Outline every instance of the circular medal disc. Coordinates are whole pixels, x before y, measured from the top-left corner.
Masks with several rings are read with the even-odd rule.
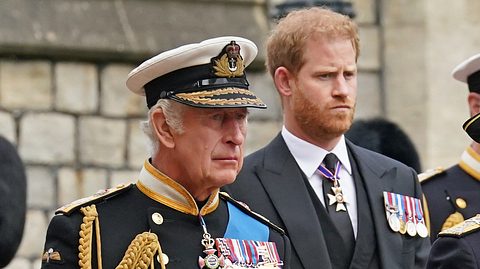
[[[414,236],[416,235],[416,228],[415,224],[411,221],[408,221],[406,225],[407,231],[408,234],[413,237]]]
[[[343,203],[344,199],[343,201],[343,194],[341,193],[337,193],[335,196],[337,204],[338,203]]]
[[[420,237],[424,238],[428,236],[428,230],[423,222],[419,222],[418,224],[417,222],[416,228],[417,232]]]
[[[404,221],[401,219],[399,219],[400,224],[400,228],[399,231],[401,234],[405,234],[407,229],[406,230],[406,225]]]
[[[399,232],[400,230],[400,222],[398,218],[395,214],[391,214],[388,218],[388,222],[391,229],[395,232]]]
[[[212,254],[208,254],[204,259],[205,261],[205,265],[207,268],[214,269],[218,268],[220,264],[219,259],[216,255]]]

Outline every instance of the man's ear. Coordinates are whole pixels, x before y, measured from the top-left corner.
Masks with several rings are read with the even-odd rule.
[[[292,93],[292,86],[294,82],[294,77],[292,73],[286,68],[282,66],[276,69],[274,75],[274,82],[277,89],[282,98],[285,96],[290,96]]]
[[[475,92],[470,92],[467,98],[469,106],[471,116],[475,115],[479,113],[480,113],[480,94]]]
[[[154,110],[151,115],[152,125],[153,130],[152,130],[157,137],[161,144],[168,148],[174,148],[175,144],[173,133],[173,130],[167,123],[165,115],[162,109],[158,108],[159,109]]]

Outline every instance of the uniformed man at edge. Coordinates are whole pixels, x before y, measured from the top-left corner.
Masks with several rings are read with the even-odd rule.
[[[480,212],[480,176],[480,144],[474,141],[471,143],[462,154],[459,163],[445,170],[441,168],[437,168],[426,172],[419,175],[423,191],[426,198],[430,220],[430,237],[432,242],[436,239],[439,232],[449,228],[461,222],[466,219],[474,216]],[[480,112],[480,54],[476,54],[459,64],[452,72],[453,78],[468,85],[469,92],[467,99],[470,115],[471,116],[475,115]]]
[[[464,221],[439,233],[438,238],[434,243],[431,250],[427,265],[427,269],[475,269],[480,268],[480,211],[475,216]],[[471,138],[478,143],[480,142],[480,114],[477,114],[465,122],[463,126],[464,130],[468,133]]]
[[[23,237],[27,207],[27,179],[24,164],[14,145],[4,137],[0,135],[0,268],[4,268],[11,262],[20,246]]]
[[[247,128],[247,108],[266,108],[265,104],[251,91],[244,71],[257,55],[257,46],[249,40],[240,37],[226,36],[206,40],[200,43],[185,45],[162,53],[144,62],[128,74],[127,87],[136,94],[145,95],[148,108],[148,121],[144,122],[144,130],[152,142],[151,158],[145,161],[136,183],[110,189],[60,208],[49,224],[42,260],[42,268],[172,268],[176,269],[211,268],[288,268],[289,242],[282,230],[248,209],[225,194],[220,193],[219,188],[234,181],[243,163],[243,151]]]

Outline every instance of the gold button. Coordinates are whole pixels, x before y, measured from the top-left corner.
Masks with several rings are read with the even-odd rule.
[[[163,265],[167,265],[169,261],[169,257],[164,253],[160,254],[162,255],[162,257],[160,261],[160,257],[161,256],[157,255],[157,261],[160,263],[162,263],[163,260]]]
[[[462,209],[466,208],[467,204],[465,200],[461,198],[457,198],[455,201],[457,206]]]
[[[152,219],[155,224],[160,225],[163,223],[163,218],[161,214],[157,212],[152,214]]]

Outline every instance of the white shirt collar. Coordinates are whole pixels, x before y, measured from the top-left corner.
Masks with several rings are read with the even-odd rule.
[[[309,178],[313,175],[320,164],[324,158],[329,152],[319,147],[301,139],[297,137],[290,132],[283,125],[282,129],[281,134],[287,146],[303,173]],[[335,154],[340,161],[345,170],[351,175],[351,166],[350,161],[348,155],[346,144],[344,136],[342,135],[340,140],[331,152]]]
[[[480,180],[480,154],[477,153],[472,147],[468,147],[463,153],[461,157],[461,161],[459,162],[459,166],[466,172],[470,175],[478,180]]]

